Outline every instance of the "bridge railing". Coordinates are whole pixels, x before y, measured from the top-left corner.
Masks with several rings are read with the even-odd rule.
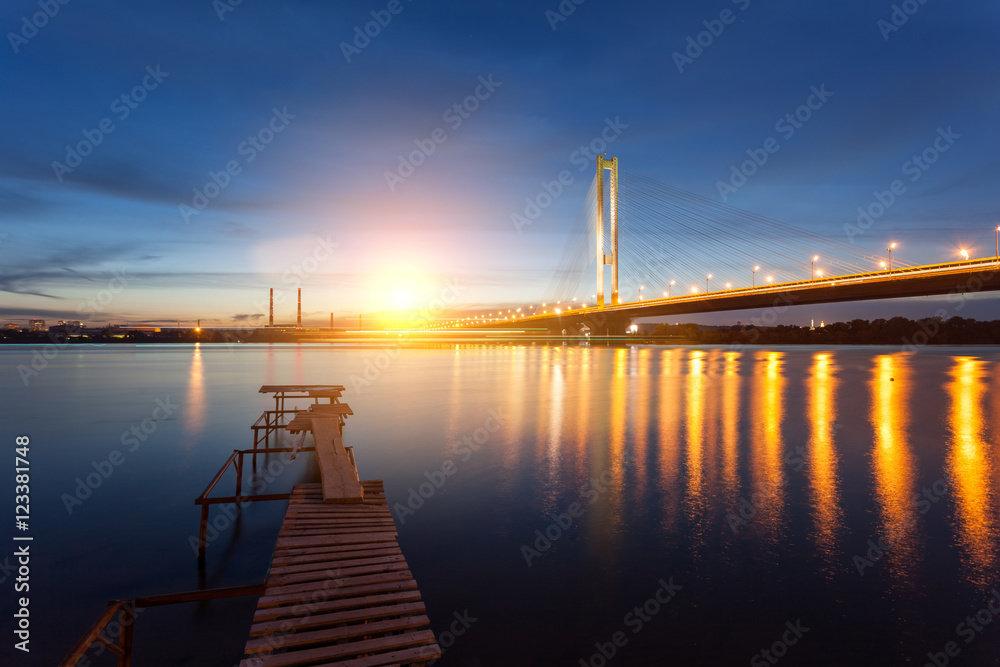
[[[723,296],[727,297],[742,293],[777,291],[860,282],[867,280],[903,277],[916,274],[948,272],[971,268],[988,267],[1000,267],[1000,261],[996,257],[986,259],[974,259],[928,265],[904,267],[893,269],[882,269],[865,273],[830,276],[780,283],[770,283],[748,287],[741,287],[690,294],[680,294],[669,297],[659,297],[638,301],[622,303],[612,306],[582,308],[563,311],[560,315],[629,309],[639,305],[673,303],[681,303]],[[519,323],[556,317],[555,312],[544,314],[535,314],[512,320]]]

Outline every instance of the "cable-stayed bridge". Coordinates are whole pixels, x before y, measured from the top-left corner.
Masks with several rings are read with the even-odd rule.
[[[653,181],[638,174],[625,173],[619,178],[618,159],[598,156],[596,174],[544,299],[534,304],[447,321],[428,328],[441,330],[484,329],[544,330],[575,335],[583,331],[599,335],[621,335],[634,318],[739,310],[758,310],[767,325],[767,313],[783,312],[787,306],[1000,290],[1000,227],[997,231],[997,256],[972,260],[964,250],[960,261],[918,266],[892,256],[897,244],[887,240],[884,253],[871,253],[852,243],[836,240]],[[871,233],[859,227],[847,227],[845,236],[870,237]]]

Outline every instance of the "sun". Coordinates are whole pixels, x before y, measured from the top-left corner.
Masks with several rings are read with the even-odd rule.
[[[409,310],[415,307],[417,299],[412,289],[406,288],[400,288],[395,293],[393,297],[393,305],[396,310]]]

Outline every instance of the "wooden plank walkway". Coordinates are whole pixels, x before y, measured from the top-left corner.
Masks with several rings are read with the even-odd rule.
[[[334,405],[312,405],[308,411],[299,412],[287,426],[287,431],[293,434],[308,431],[312,432],[315,442],[316,457],[321,476],[322,499],[329,503],[350,503],[364,500],[364,490],[359,478],[357,470],[344,445],[342,434],[343,420],[345,416],[353,413],[347,404]]]
[[[397,542],[396,529],[385,498],[382,480],[363,481],[364,500],[349,504],[325,503],[320,483],[295,485],[278,539],[263,595],[259,598],[241,667],[282,667],[337,664],[358,667],[422,664],[441,656],[419,592]]]

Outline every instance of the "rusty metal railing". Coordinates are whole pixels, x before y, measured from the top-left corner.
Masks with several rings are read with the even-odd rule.
[[[263,595],[266,586],[262,583],[256,585],[226,588],[206,589],[186,592],[143,597],[126,600],[112,600],[108,602],[103,612],[63,660],[59,663],[59,667],[74,667],[95,642],[100,644],[118,656],[118,667],[132,667],[132,655],[133,628],[136,617],[136,610],[148,607],[227,598]],[[120,618],[119,623],[121,628],[117,642],[105,636],[104,631],[116,618]]]
[[[212,504],[253,502],[271,500],[285,500],[290,498],[291,493],[247,495],[242,495],[242,482],[244,463],[244,456],[248,454],[255,456],[263,451],[270,453],[295,452],[293,448],[280,448],[236,450],[232,453],[200,496],[195,499],[194,503],[201,506],[201,513],[198,543],[198,561],[204,561],[207,547],[206,535],[210,508]],[[236,478],[235,495],[222,497],[209,497],[209,495],[231,466],[235,466]],[[315,447],[302,447],[297,449],[298,452],[315,451]]]

